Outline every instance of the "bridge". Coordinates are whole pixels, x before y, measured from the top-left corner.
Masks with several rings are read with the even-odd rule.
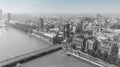
[[[61,44],[59,45],[55,45],[42,49],[35,51],[22,55],[12,58],[5,60],[0,62],[0,67],[13,67],[18,63],[24,63],[37,58],[40,57],[41,57],[48,54],[56,51],[61,50],[63,45]]]

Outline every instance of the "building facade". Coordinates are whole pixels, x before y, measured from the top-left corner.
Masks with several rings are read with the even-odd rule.
[[[102,53],[107,52],[109,56],[111,53],[111,52],[113,44],[117,44],[113,41],[109,40],[103,40],[105,41],[101,41],[99,45],[99,49],[100,49]]]
[[[81,47],[83,44],[83,39],[79,38],[73,38],[72,41],[72,43],[76,44],[76,47],[81,49]]]
[[[86,51],[93,50],[95,50],[93,48],[95,40],[95,37],[89,37],[86,42],[86,46],[85,49]]]
[[[44,22],[43,18],[40,18],[38,21],[38,27],[39,31],[43,32],[44,28]]]
[[[0,19],[1,21],[3,17],[2,10],[0,10]]]
[[[7,20],[10,21],[11,19],[11,13],[8,13],[7,16]]]

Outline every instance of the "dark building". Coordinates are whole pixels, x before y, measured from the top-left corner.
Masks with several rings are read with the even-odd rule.
[[[70,36],[70,24],[67,22],[64,27],[64,38],[69,38]]]
[[[0,20],[2,20],[2,10],[0,8]]]
[[[42,31],[43,33],[44,27],[44,22],[43,18],[40,18],[38,22],[39,31]]]
[[[8,13],[7,16],[7,20],[10,21],[11,19],[11,13]]]

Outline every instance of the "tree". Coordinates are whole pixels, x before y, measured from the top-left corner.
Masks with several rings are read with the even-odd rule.
[[[117,45],[118,44],[113,44],[112,48],[111,49],[111,55],[113,56],[117,56],[119,51],[119,49]]]
[[[96,52],[97,57],[100,58],[102,56],[101,51],[100,49],[97,49]]]
[[[81,47],[81,51],[84,52],[85,48],[86,47],[82,45]]]
[[[117,44],[113,44],[113,46],[111,48],[111,52],[109,56],[109,63],[116,64],[118,57],[119,48],[118,48]]]
[[[120,67],[120,58],[119,60],[118,58],[116,63],[118,67]]]
[[[57,44],[56,43],[56,37],[53,37],[53,45]]]
[[[107,61],[111,64],[116,64],[117,62],[117,60],[118,58],[114,56],[110,55],[108,57],[109,61]]]
[[[98,44],[99,44],[98,40],[95,39],[94,43],[93,44],[93,49],[95,52],[98,48]]]
[[[76,43],[75,45],[74,43],[70,45],[70,48],[75,49],[76,49]]]
[[[83,38],[83,45],[81,47],[81,51],[84,52],[86,45],[87,38]]]
[[[105,51],[102,55],[102,59],[105,61],[108,61],[108,53]]]
[[[94,50],[89,50],[89,54],[93,56],[94,57],[95,57],[95,53]]]
[[[73,37],[74,33],[75,32],[70,32],[70,36],[71,34]]]

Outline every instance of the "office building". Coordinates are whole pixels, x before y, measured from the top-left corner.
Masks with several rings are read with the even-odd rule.
[[[0,20],[2,20],[2,10],[0,8]]]
[[[8,13],[7,16],[7,20],[10,21],[11,19],[11,13]]]
[[[40,18],[38,22],[39,31],[42,31],[43,33],[44,27],[44,22],[43,18]]]

